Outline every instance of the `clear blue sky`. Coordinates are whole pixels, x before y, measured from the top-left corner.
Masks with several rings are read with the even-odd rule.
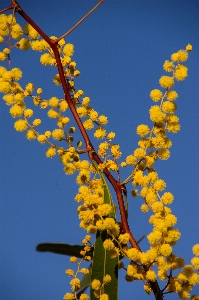
[[[153,104],[149,97],[149,91],[159,87],[158,80],[164,73],[161,65],[174,52],[185,47],[189,42],[194,46],[188,61],[189,77],[175,86],[179,95],[177,113],[180,118],[181,131],[171,136],[173,143],[170,160],[157,163],[158,176],[167,182],[167,191],[171,191],[176,196],[172,208],[178,219],[177,228],[182,232],[182,236],[174,250],[175,254],[185,258],[188,265],[192,256],[191,246],[199,242],[198,219],[199,203],[199,183],[198,179],[199,119],[198,91],[199,81],[199,1],[177,0],[173,1],[153,0],[134,1],[126,0],[120,1],[107,0],[67,38],[67,42],[75,44],[74,59],[81,74],[76,83],[76,87],[84,90],[85,94],[91,98],[91,103],[99,113],[105,114],[109,119],[108,130],[117,133],[116,142],[120,143],[124,157],[132,153],[137,146],[138,138],[135,133],[136,126],[142,123],[150,124],[148,110]],[[80,243],[85,234],[79,227],[79,221],[76,213],[77,205],[73,199],[77,190],[74,176],[66,176],[57,158],[47,159],[45,155],[46,146],[34,141],[26,141],[25,134],[16,132],[13,127],[14,120],[9,113],[9,108],[2,101],[0,111],[0,134],[1,138],[0,153],[0,174],[1,178],[0,197],[1,204],[0,235],[1,276],[0,283],[0,298],[6,300],[14,299],[19,300],[53,300],[62,299],[64,294],[70,291],[69,280],[64,271],[71,266],[67,256],[35,252],[37,243],[46,242]],[[47,34],[59,36],[69,29],[98,2],[91,0],[57,1],[19,0],[21,6]],[[54,96],[62,97],[62,91],[52,83],[53,69],[42,67],[39,62],[39,54],[31,51],[25,52],[17,51],[12,53],[12,67],[21,67],[24,74],[20,84],[24,85],[31,80],[37,88],[42,86],[46,100]],[[148,234],[151,228],[148,224],[149,215],[140,212],[141,199],[134,200],[130,196],[131,187],[129,184],[129,222],[133,233],[137,239],[144,234]],[[124,272],[120,272],[119,299],[154,299],[143,292],[142,283],[128,283],[123,280]],[[0,10],[10,4],[9,0],[0,0]],[[143,250],[147,249],[147,239],[140,244]],[[46,124],[45,129],[50,129],[50,120],[45,117]],[[178,299],[177,295],[169,295],[164,299]],[[42,112],[38,109],[34,115],[40,117]],[[199,286],[193,292],[199,295]],[[25,24],[18,15],[19,22]],[[127,175],[125,170],[123,178]]]

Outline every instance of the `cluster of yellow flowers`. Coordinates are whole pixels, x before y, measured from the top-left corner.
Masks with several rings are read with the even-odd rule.
[[[59,99],[56,97],[52,97],[48,100],[44,100],[42,96],[43,90],[39,87],[33,95],[34,87],[34,83],[28,83],[24,90],[17,81],[21,79],[22,75],[22,71],[17,68],[8,71],[5,67],[0,67],[0,92],[4,93],[3,99],[7,105],[11,106],[10,113],[13,118],[20,118],[14,123],[14,127],[18,132],[26,131],[26,138],[31,141],[35,139],[42,144],[48,143],[50,147],[46,152],[46,156],[50,158],[58,154],[62,163],[64,164],[64,170],[66,174],[74,174],[76,170],[80,170],[77,180],[77,184],[84,184],[89,180],[90,176],[88,169],[89,163],[84,161],[80,165],[80,158],[73,144],[74,139],[72,134],[76,131],[76,127],[67,127],[71,119],[64,114],[68,110],[68,105],[65,99]],[[90,97],[85,97],[80,100],[84,93],[82,90],[75,90],[74,78],[80,74],[79,70],[75,70],[76,64],[71,58],[74,52],[74,46],[71,44],[66,44],[63,38],[58,43],[60,56],[64,73],[68,80],[68,87],[75,106],[80,118],[87,117],[83,122],[84,127],[88,130],[94,128],[94,123],[98,126],[93,135],[98,139],[102,138],[106,135],[106,131],[103,127],[108,121],[106,116],[98,114],[90,105]],[[53,66],[57,66],[53,51],[45,40],[41,39],[37,31],[29,24],[22,28],[16,21],[15,17],[11,15],[0,14],[0,43],[11,41],[8,38],[6,41],[5,37],[10,35],[12,39],[20,40],[13,45],[9,42],[9,49],[5,48],[0,54],[0,60],[5,60],[9,55],[12,48],[16,47],[22,50],[26,50],[31,49],[35,51],[45,51],[46,53],[42,54],[39,61],[45,66],[49,65]],[[27,97],[32,98],[33,105],[44,109],[48,108],[47,115],[49,118],[56,119],[58,128],[51,131],[48,130],[43,133],[39,133],[36,129],[42,123],[41,119],[35,119],[31,122],[28,121],[34,114],[33,109],[26,107],[25,101]],[[52,142],[49,138],[53,138],[56,141],[64,141],[68,143],[68,148],[61,147]],[[52,78],[55,84],[60,86],[61,82],[58,73]],[[81,147],[83,143],[79,142],[76,147]],[[53,35],[52,40],[57,39]]]
[[[70,281],[71,288],[73,292],[74,293],[67,293],[65,294],[63,299],[66,300],[72,300],[77,299],[77,295],[76,294],[77,292],[80,288],[80,280],[78,277],[79,273],[82,274],[86,275],[90,272],[88,268],[81,268],[81,265],[83,261],[90,261],[92,257],[87,254],[90,250],[91,248],[88,244],[91,238],[89,235],[86,235],[82,242],[84,246],[84,250],[81,250],[80,252],[80,256],[81,254],[82,258],[78,260],[78,258],[74,256],[71,256],[70,258],[70,262],[76,264],[77,264],[77,269],[76,274],[73,269],[68,269],[64,272],[69,276],[74,278]],[[88,300],[89,298],[90,297],[86,294],[81,294],[80,298],[78,299],[83,300]]]

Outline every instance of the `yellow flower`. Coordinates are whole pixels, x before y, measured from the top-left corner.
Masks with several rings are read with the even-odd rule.
[[[82,169],[76,179],[77,184],[84,184],[88,182],[90,178],[90,172],[88,170],[84,169],[83,170]]]
[[[152,211],[155,213],[162,212],[164,209],[164,207],[162,203],[160,202],[156,202],[152,204],[151,207]]]
[[[169,101],[173,101],[177,99],[178,95],[176,91],[172,90],[166,92],[168,93],[166,94],[167,98]]]
[[[162,110],[167,113],[174,113],[176,109],[176,107],[175,103],[168,101],[164,101],[166,102],[163,102],[162,106]]]
[[[56,155],[56,149],[54,148],[49,148],[46,152],[46,156],[49,158],[51,158]]]
[[[70,285],[73,287],[71,287],[73,291],[76,291],[80,289],[80,279],[76,278],[74,278],[70,281]]]
[[[171,62],[167,60],[166,60],[163,66],[163,69],[167,72],[172,72],[172,71],[174,67],[174,66],[173,62]]]
[[[136,248],[132,248],[127,250],[127,255],[130,260],[137,260],[139,257],[140,253]]]
[[[154,282],[156,279],[156,275],[155,271],[151,270],[150,270],[146,272],[146,279]]]
[[[42,94],[43,90],[42,92],[42,88],[38,88],[36,92],[38,93],[36,94],[40,94],[38,95]]]
[[[68,67],[75,69],[76,67],[76,62],[74,61],[72,62],[70,62],[70,66]]]
[[[33,114],[33,110],[31,109],[25,109],[24,112],[24,117],[28,118],[32,116]]]
[[[195,254],[197,256],[199,256],[199,244],[195,244],[197,245],[194,245],[192,249],[194,255]]]
[[[46,138],[50,138],[51,134],[51,131],[47,131],[43,134],[45,134]]]
[[[153,244],[159,241],[162,237],[162,233],[160,231],[154,230],[154,231],[150,233],[147,237],[148,240],[150,244]],[[154,204],[156,204],[155,202]]]
[[[173,77],[166,76],[162,76],[159,81],[159,83],[161,86],[162,87],[166,89],[168,89],[172,87],[173,87],[174,83],[174,81]]]
[[[92,120],[92,121],[96,121],[98,117],[98,113],[96,111],[92,110],[91,110],[89,115]]]
[[[82,117],[87,116],[87,109],[84,107],[79,107],[76,109],[79,116]]]
[[[28,83],[26,86],[26,90],[30,93],[34,90],[34,85],[32,83]]]
[[[17,131],[21,132],[26,130],[28,126],[26,121],[21,119],[19,120],[18,120],[14,123],[14,127],[16,130]]]
[[[83,124],[84,128],[87,130],[89,130],[93,128],[94,126],[94,125],[91,119],[88,119],[84,121]]]
[[[13,105],[10,109],[10,111],[9,111],[13,118],[15,118],[21,116],[23,112],[23,108],[21,106],[17,104]]]
[[[79,70],[75,70],[74,73],[75,78],[76,77],[80,75],[80,71]]]
[[[154,183],[154,189],[158,191],[163,191],[165,189],[166,185],[166,183],[164,182],[165,181],[160,179],[158,180]]]
[[[115,248],[115,246],[113,242],[111,241],[113,240],[107,239],[103,242],[103,246],[105,250],[110,250]]]
[[[152,290],[150,286],[148,285],[144,285],[144,289],[147,294],[151,294],[152,292]]]
[[[186,66],[182,65],[178,65],[175,70],[174,75],[176,79],[176,80],[181,81],[183,81],[188,75],[188,68]]]
[[[191,51],[192,49],[192,45],[190,44],[189,43],[186,47],[186,51]]]
[[[61,129],[56,129],[52,131],[52,136],[55,140],[59,140],[59,141],[63,139],[64,135],[64,131]]]
[[[42,145],[43,144],[46,142],[46,136],[43,134],[41,134],[37,136],[38,143],[39,141]]]
[[[39,33],[29,24],[26,24],[25,28],[24,26],[24,30],[25,34],[29,35],[32,39],[37,39],[39,37]]]
[[[150,119],[154,122],[161,122],[166,120],[166,114],[162,112],[159,106],[152,106],[149,111],[150,115]]]
[[[96,279],[94,279],[91,283],[91,285],[92,289],[96,290],[100,289],[101,285],[100,281]]]
[[[105,125],[108,123],[108,120],[106,116],[102,115],[101,114],[98,118],[98,122],[99,120],[100,124]]]
[[[63,299],[66,300],[74,300],[74,294],[68,293],[65,294]]]
[[[106,135],[106,130],[104,128],[100,127],[99,127],[95,130],[94,134],[95,138],[100,139],[104,138]]]
[[[11,27],[11,36],[13,39],[17,39],[21,38],[23,34],[23,30],[21,26],[19,24],[15,24],[15,25]]]
[[[9,48],[5,48],[4,47],[3,52],[5,55],[9,55],[10,53],[10,49]]]
[[[7,56],[2,52],[0,52],[0,61],[5,61]]]
[[[116,134],[113,132],[109,132],[111,133],[107,134],[107,139],[110,140],[114,139]]]
[[[48,117],[51,118],[56,118],[60,115],[59,114],[56,110],[52,109],[50,109],[47,113]]]
[[[104,293],[105,294],[100,295],[100,296],[99,300],[109,300],[109,296],[108,295]]]
[[[19,42],[17,42],[16,46],[20,49],[25,51],[29,49],[31,46],[31,44],[28,38],[21,38],[23,39],[19,40]]]
[[[187,51],[183,50],[179,50],[178,52],[172,54],[171,57],[172,61],[177,62],[182,62],[187,60],[188,59],[188,55]]]
[[[191,261],[192,265],[197,269],[199,270],[199,257],[193,257]]]
[[[82,300],[89,300],[90,297],[86,294],[81,294],[79,299]]]
[[[78,261],[77,257],[73,256],[71,257],[70,258],[70,262],[75,263]]]
[[[26,134],[26,138],[29,140],[32,140],[36,138],[36,132],[35,134],[34,130],[27,130]]]
[[[31,123],[35,126],[39,126],[41,124],[41,120],[40,119],[36,119]]]
[[[69,44],[69,43],[65,45],[63,49],[64,56],[65,55],[72,56],[74,52],[74,45],[73,44]]]
[[[111,281],[111,276],[108,274],[106,274],[103,278],[103,282],[106,283],[112,282]]]
[[[84,106],[88,106],[90,102],[90,98],[88,97],[84,97],[82,100],[82,105]]]
[[[57,97],[53,97],[49,99],[49,105],[53,107],[57,107],[59,103],[59,99]]]
[[[128,235],[130,234],[126,233],[124,234],[120,234],[118,239],[120,243],[127,244],[129,241],[130,236]]]
[[[167,160],[170,156],[170,151],[167,149],[161,149],[160,151],[159,149],[158,156],[159,158],[163,160]]]
[[[161,199],[164,204],[168,205],[172,203],[174,199],[174,197],[170,192],[166,192],[162,195]]]
[[[143,213],[144,211],[144,213],[149,211],[149,208],[147,204],[142,204],[140,208]]]
[[[161,254],[165,256],[169,256],[172,252],[172,247],[168,244],[163,244],[161,245],[159,250]]]
[[[137,157],[135,158],[140,159],[144,157],[145,155],[146,157],[146,151],[145,150],[141,148],[136,148],[138,149],[135,149],[134,153],[134,157]]]
[[[59,104],[59,108],[61,112],[65,112],[68,108],[68,104],[66,100],[62,100]]]
[[[138,126],[136,130],[137,134],[142,137],[147,135],[150,131],[149,127],[146,125],[142,124]]]
[[[74,275],[74,271],[72,269],[68,269],[64,272],[69,276],[73,276]]]

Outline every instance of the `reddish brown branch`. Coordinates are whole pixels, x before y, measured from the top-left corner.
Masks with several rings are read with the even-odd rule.
[[[66,79],[64,73],[60,58],[59,52],[57,46],[58,40],[51,40],[41,29],[23,10],[15,0],[18,7],[18,13],[35,29],[50,46],[54,53],[57,64],[59,74],[63,89],[65,97],[65,99],[67,102],[75,120],[83,137],[86,144],[86,148],[89,152],[89,157],[95,160],[97,164],[103,163],[102,162],[95,150],[85,129],[72,101],[68,88]],[[122,227],[123,231],[130,234],[130,241],[131,245],[141,251],[141,250],[130,230],[126,216],[126,213],[123,199],[122,190],[121,184],[116,180],[114,178],[106,168],[103,172],[113,187],[116,193],[120,211],[122,223]]]

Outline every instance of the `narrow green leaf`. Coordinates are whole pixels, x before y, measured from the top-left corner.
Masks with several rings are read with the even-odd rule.
[[[73,245],[58,243],[40,243],[42,244],[38,244],[36,248],[36,251],[41,252],[51,252],[55,253],[60,254],[71,256],[75,256],[81,258],[82,258],[82,255],[80,255],[80,251],[84,250],[85,245]],[[87,252],[88,255],[92,257],[94,248],[92,246],[89,252]]]
[[[109,236],[106,230],[104,231],[97,231],[93,257],[92,268],[91,278],[91,282],[96,279],[103,283],[103,277],[107,274],[111,276],[111,282],[104,285],[104,293],[108,294],[110,300],[118,300],[118,265],[119,257],[111,258],[108,252],[103,248],[103,243]],[[111,194],[105,178],[103,174],[99,169],[97,164],[93,161],[92,161],[96,169],[102,180],[104,189],[104,203],[112,205],[112,210],[108,217],[116,219],[114,202],[113,202]],[[97,300],[94,294],[94,290],[90,287],[90,296],[91,300]]]
[[[93,260],[92,266],[91,283],[94,279],[98,279],[101,283],[103,282],[103,278],[106,274],[110,275],[112,279],[110,283],[105,284],[104,289],[104,293],[107,293],[109,296],[109,300],[117,300],[118,298],[118,263],[119,259],[118,257],[114,258],[111,258],[108,252],[108,251],[105,250],[103,246],[103,242],[109,237],[107,233],[107,231],[97,231]],[[91,288],[90,294],[91,300],[96,300],[99,298],[96,298],[94,294],[94,290]]]

